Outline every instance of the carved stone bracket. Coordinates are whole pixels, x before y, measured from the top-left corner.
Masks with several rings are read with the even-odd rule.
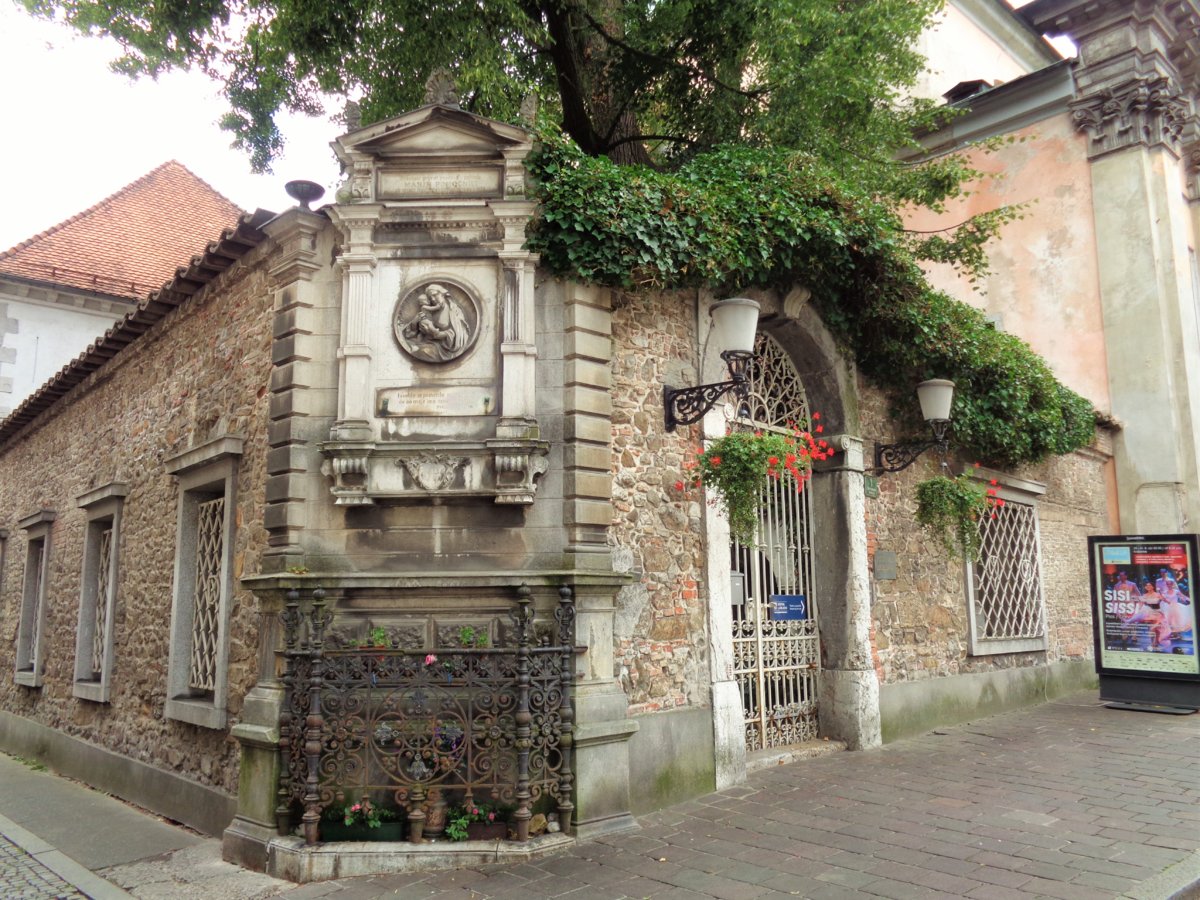
[[[539,441],[497,441],[487,442],[494,455],[496,483],[496,504],[533,504],[537,479],[548,470],[548,462],[546,455],[549,446]]]
[[[1150,147],[1163,145],[1178,153],[1181,135],[1188,120],[1188,107],[1166,77],[1135,78],[1115,88],[1104,88],[1091,96],[1072,102],[1072,113],[1076,126],[1087,133],[1090,139],[1089,158],[1140,144]]]
[[[339,442],[324,445],[322,449],[327,458],[322,470],[325,475],[333,479],[331,491],[335,498],[335,505],[350,506],[371,505],[375,502],[367,492],[368,470],[368,460],[374,448],[374,443]]]
[[[491,498],[495,504],[529,505],[534,502],[538,478],[548,470],[549,442],[534,439],[494,439],[480,442],[404,443],[348,442],[327,442],[319,447],[326,458],[322,472],[332,479],[331,492],[339,506],[372,505],[377,502],[461,498]]]

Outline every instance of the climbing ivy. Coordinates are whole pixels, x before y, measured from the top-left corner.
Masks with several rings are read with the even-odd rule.
[[[911,410],[914,384],[931,377],[951,377],[957,385],[953,414],[955,441],[969,455],[988,464],[1010,466],[1068,452],[1089,443],[1094,435],[1094,412],[1088,401],[1057,382],[1046,363],[1018,338],[995,330],[978,310],[930,287],[917,263],[929,245],[906,234],[898,214],[883,201],[851,186],[810,155],[779,149],[726,146],[696,157],[672,173],[619,165],[587,156],[562,136],[545,133],[529,164],[541,201],[540,213],[528,236],[528,245],[553,272],[579,280],[629,290],[707,286],[726,295],[748,288],[807,286],[827,327],[854,356],[861,371]],[[951,238],[934,247],[938,260],[957,263],[978,276],[987,262],[978,252],[982,233],[993,232],[1007,218],[1001,214],[976,227],[957,251]]]

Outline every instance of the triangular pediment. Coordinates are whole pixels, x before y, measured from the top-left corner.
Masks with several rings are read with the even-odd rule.
[[[426,106],[408,113],[385,120],[343,136],[333,143],[335,151],[345,163],[353,156],[361,154],[378,158],[395,158],[450,157],[484,159],[499,159],[507,149],[530,142],[530,135],[522,129],[452,108],[440,106]]]

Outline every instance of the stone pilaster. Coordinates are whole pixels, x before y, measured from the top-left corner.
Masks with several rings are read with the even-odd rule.
[[[830,462],[816,466],[812,484],[815,505],[824,512],[825,525],[814,532],[817,558],[825,561],[820,575],[822,656],[821,727],[824,735],[845,741],[851,749],[861,749],[881,744],[878,679],[874,667],[870,639],[871,617],[871,594],[865,511],[863,441],[859,437],[843,434],[828,438],[838,452]]]
[[[222,836],[222,854],[224,859],[259,871],[265,870],[268,856],[267,845],[277,834],[276,808],[278,802],[280,719],[285,692],[277,676],[276,649],[280,642],[278,613],[282,607],[282,597],[279,592],[261,592],[256,595],[260,606],[258,683],[246,694],[238,723],[229,732],[240,743],[240,755],[237,814]]]
[[[631,810],[629,738],[639,729],[637,723],[627,717],[627,699],[614,675],[614,586],[607,580],[592,586],[579,579],[575,586],[577,644],[587,646],[587,652],[579,657],[575,706],[577,724],[574,738],[576,779],[575,832],[583,840],[636,826]]]
[[[564,516],[568,531],[568,552],[574,555],[576,567],[583,569],[610,569],[607,530],[613,518],[611,460],[612,376],[610,366],[612,355],[611,299],[607,290],[570,283],[564,309]]]
[[[337,421],[330,436],[337,440],[369,440],[372,435],[370,423],[373,418],[373,392],[371,382],[371,344],[369,336],[374,290],[373,278],[377,262],[374,244],[375,228],[379,221],[383,208],[374,204],[332,207],[331,214],[342,233],[344,243],[343,252],[338,261],[343,275],[343,309],[342,344],[340,348],[339,397]]]
[[[1074,71],[1078,95],[1072,106],[1075,123],[1087,135],[1102,312],[1113,414],[1125,424],[1114,448],[1121,530],[1132,533],[1167,533],[1183,530],[1200,519],[1200,492],[1196,487],[1200,463],[1200,352],[1194,338],[1199,324],[1193,296],[1191,246],[1198,219],[1180,186],[1187,185],[1194,198],[1195,168],[1184,149],[1197,138],[1196,103],[1200,80],[1196,40],[1200,33],[1200,1],[1185,0],[1169,3],[1140,0],[1039,0],[1020,11],[1029,23],[1047,35],[1068,35],[1080,49]]]
[[[277,565],[281,570],[293,556],[301,563],[299,530],[303,529],[308,443],[321,436],[312,434],[307,426],[314,399],[311,389],[319,380],[318,367],[322,365],[317,348],[314,274],[321,269],[317,249],[320,234],[327,220],[309,210],[294,208],[266,224],[263,229],[278,243],[278,262],[269,270],[274,296],[268,467],[264,521],[269,533],[267,556],[285,560]]]
[[[536,256],[521,249],[524,239],[524,230],[535,206],[530,201],[496,201],[490,204],[502,231],[500,312],[502,320],[502,329],[500,350],[502,378],[501,419],[497,425],[496,436],[501,439],[520,439],[532,436],[529,431],[536,428],[534,403],[536,394],[535,368],[537,356],[535,336],[534,295]]]
[[[729,555],[720,553],[716,548],[728,547],[731,539],[727,520],[713,505],[705,504],[705,532],[710,550],[705,556],[706,578],[708,589],[709,674],[711,681],[716,789],[720,790],[745,780],[747,768],[746,728],[741,689],[734,675],[734,661],[730,637],[733,633],[733,622]]]

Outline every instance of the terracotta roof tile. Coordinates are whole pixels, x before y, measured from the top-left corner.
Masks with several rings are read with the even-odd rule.
[[[190,261],[174,270],[172,278],[142,299],[135,308],[102,334],[80,355],[61,369],[5,418],[0,419],[0,447],[89,375],[134,342],[144,333],[253,249],[267,237],[261,227],[275,217],[275,213],[260,209],[236,218],[220,232],[216,241],[199,241],[204,248],[199,254],[183,253],[181,257]]]
[[[170,279],[179,265],[186,262],[216,234],[236,225],[243,211],[181,164],[172,159],[88,209],[0,254],[0,273],[123,297],[140,298]]]

